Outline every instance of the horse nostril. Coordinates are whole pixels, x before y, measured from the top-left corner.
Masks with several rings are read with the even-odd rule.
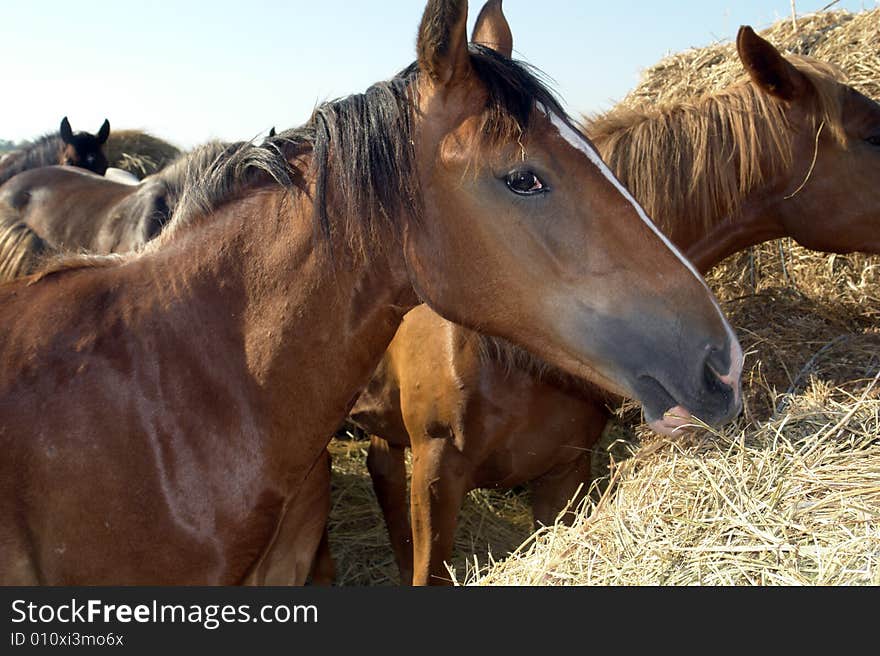
[[[707,349],[707,353],[705,361],[705,366],[713,372],[718,378],[728,376],[732,366],[729,349],[721,349],[710,346]]]
[[[704,379],[708,389],[713,391],[722,392],[730,390],[731,386],[727,381],[728,376],[732,366],[729,352],[724,349],[719,349],[712,347],[707,347],[706,355],[703,368]]]
[[[720,393],[730,389],[728,385],[724,384],[711,366],[707,363],[704,368],[704,382],[708,391],[715,393]]]

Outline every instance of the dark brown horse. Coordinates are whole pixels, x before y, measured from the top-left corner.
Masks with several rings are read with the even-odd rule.
[[[558,103],[528,68],[466,41],[467,2],[430,0],[418,32],[418,63],[364,93],[321,105],[306,126],[279,134],[264,145],[243,144],[185,190],[170,225],[140,252],[116,257],[79,257],[0,287],[0,570],[3,583],[260,583],[265,557],[279,533],[313,554],[322,536],[322,523],[296,513],[303,485],[324,468],[326,446],[379,362],[405,313],[423,300],[445,317],[531,349],[551,364],[638,398],[655,418],[672,408],[723,423],[739,411],[740,347],[711,292],[677,252],[667,245],[622,185],[605,168],[590,143],[575,131]]]
[[[56,166],[37,168],[18,174],[0,187],[0,205],[7,206],[16,212],[15,218],[55,251],[88,252],[98,254],[120,253],[136,249],[157,236],[169,219],[187,184],[197,179],[202,171],[207,170],[237,146],[229,143],[210,142],[178,157],[172,164],[136,185],[120,183],[77,168]]]
[[[704,272],[729,254],[769,239],[790,236],[809,248],[831,252],[880,251],[880,106],[839,81],[838,73],[820,62],[797,57],[787,60],[749,28],[740,30],[737,49],[749,79],[722,92],[680,105],[640,110],[618,109],[591,122],[585,129],[617,176],[632,190],[665,232]],[[464,495],[473,488],[508,488],[530,482],[534,520],[550,525],[569,502],[577,503],[576,491],[587,492],[591,478],[591,452],[609,418],[605,396],[550,370],[537,374],[530,358],[440,317],[425,306],[409,312],[371,382],[354,407],[350,419],[372,435],[368,464],[385,518],[403,582],[440,583],[449,578],[444,563],[451,555],[456,520]],[[408,511],[404,448],[413,448],[411,503]]]
[[[0,184],[17,174],[30,169],[52,165],[64,165],[78,167],[103,175],[109,165],[102,148],[110,135],[110,124],[106,119],[96,134],[85,132],[74,133],[66,116],[61,121],[59,133],[46,135],[18,150],[8,154],[0,163]]]

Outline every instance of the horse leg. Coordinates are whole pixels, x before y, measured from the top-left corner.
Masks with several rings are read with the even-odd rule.
[[[335,564],[330,547],[328,521],[325,522],[320,542],[318,545],[311,568],[310,577],[311,584],[317,586],[331,586],[335,583],[336,575]],[[329,488],[332,478],[332,459],[327,450],[326,455],[326,466],[328,473],[327,483]],[[328,519],[329,521],[329,511],[330,499],[328,495]]]
[[[405,450],[373,434],[368,453],[367,464],[376,496],[382,510],[392,547],[399,570],[401,585],[411,585],[413,577],[413,546],[407,503],[407,477],[405,463]]]
[[[413,585],[442,585],[451,583],[444,563],[451,559],[458,514],[472,478],[469,463],[448,439],[433,438],[413,448],[413,466],[411,488],[411,508],[413,533],[414,570]]]
[[[248,577],[247,582],[251,585],[290,586],[303,586],[313,568],[320,544],[326,536],[330,505],[330,455],[325,449],[304,480],[295,498],[291,500],[278,528],[274,541],[253,573]]]
[[[550,526],[558,520],[568,526],[573,522],[578,506],[588,492],[591,479],[591,471],[592,459],[590,451],[584,451],[574,460],[558,465],[531,482],[533,519],[537,527],[541,525]],[[560,517],[564,510],[567,511]]]
[[[311,572],[310,579],[312,585],[319,586],[333,586],[336,577],[335,564],[329,545],[329,533],[326,525],[323,534],[317,550]]]

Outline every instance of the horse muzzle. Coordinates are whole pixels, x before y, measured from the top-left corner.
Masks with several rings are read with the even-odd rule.
[[[720,426],[734,419],[742,411],[741,377],[743,364],[742,350],[737,340],[733,338],[725,351],[707,346],[697,386],[665,384],[655,377],[648,375],[640,377],[636,385],[649,426],[656,432],[666,435],[677,434],[684,430],[704,424],[710,426]]]

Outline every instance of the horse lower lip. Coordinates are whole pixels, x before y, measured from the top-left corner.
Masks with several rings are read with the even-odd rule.
[[[635,392],[637,397],[647,408],[653,411],[648,413],[655,416],[661,409],[666,408],[666,410],[656,421],[661,422],[665,420],[665,417],[672,409],[681,407],[677,399],[667,391],[667,387],[661,383],[658,379],[648,375],[643,375],[638,378],[635,384]]]
[[[671,435],[680,432],[680,429],[694,425],[694,419],[691,413],[681,406],[677,406],[666,411],[661,419],[655,421],[650,423],[652,429],[663,434]]]
[[[668,418],[664,418],[663,423],[667,426],[675,428],[679,428],[693,424],[693,419],[687,419],[676,417],[672,418],[666,417]]]

